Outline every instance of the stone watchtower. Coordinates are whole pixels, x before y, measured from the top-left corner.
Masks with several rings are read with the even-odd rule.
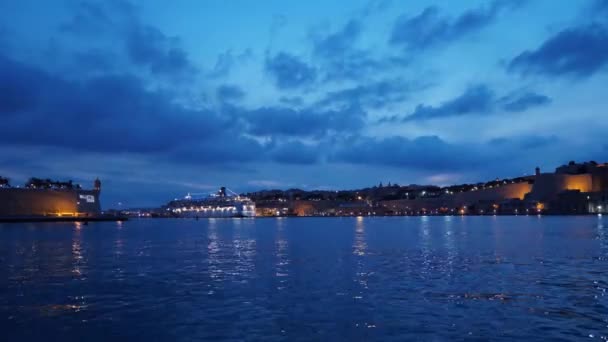
[[[101,180],[100,182],[99,178],[96,178],[94,182],[94,190],[98,191],[98,193],[101,189]]]
[[[540,176],[540,169],[541,168],[537,167],[535,169],[535,176]]]

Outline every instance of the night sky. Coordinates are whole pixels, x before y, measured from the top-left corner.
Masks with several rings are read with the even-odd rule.
[[[125,0],[70,1],[0,0],[0,175],[9,177],[16,186],[31,176],[71,179],[89,188],[97,176],[101,179],[103,208],[159,205],[189,192],[210,192],[223,185],[238,192],[272,188],[334,189],[363,187],[388,182],[402,184],[452,184],[531,174],[537,165],[547,171],[570,160],[608,161],[608,1],[524,0],[466,1],[206,1],[194,0],[129,2]]]

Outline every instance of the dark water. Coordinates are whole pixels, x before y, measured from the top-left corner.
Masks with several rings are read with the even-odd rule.
[[[592,217],[433,217],[296,219],[136,220],[123,223],[60,224],[0,225],[0,328],[4,341],[209,340],[435,340],[606,340],[608,335],[608,218]]]

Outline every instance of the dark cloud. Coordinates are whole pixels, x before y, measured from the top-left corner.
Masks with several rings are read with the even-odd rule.
[[[471,33],[479,30],[487,26],[493,22],[502,9],[518,6],[525,1],[519,0],[494,0],[487,5],[480,8],[469,10],[454,18],[443,16],[438,8],[433,6],[428,7],[419,14],[413,17],[403,15],[398,18],[393,28],[390,39],[390,43],[394,45],[401,46],[416,50],[420,50],[457,40]]]
[[[223,85],[218,87],[216,91],[216,95],[219,100],[223,102],[232,101],[237,101],[242,99],[245,97],[245,93],[240,87],[233,85]]]
[[[265,69],[273,78],[278,87],[284,89],[292,89],[310,85],[315,81],[317,72],[316,69],[308,65],[297,57],[284,52],[281,52],[274,56],[266,59],[265,65]]]
[[[523,136],[503,137],[491,139],[488,143],[490,145],[494,148],[507,149],[525,150],[534,149],[541,149],[550,146],[555,146],[560,142],[559,138],[553,135],[547,136],[540,136],[537,135],[533,136]]]
[[[365,108],[381,108],[398,103],[406,99],[414,92],[428,88],[428,85],[423,84],[416,82],[410,82],[397,78],[379,81],[366,84],[361,84],[351,88],[336,91],[328,92],[324,97],[317,105],[322,106],[345,106],[355,104]]]
[[[324,75],[323,81],[327,82],[347,80],[361,81],[365,81],[372,77],[385,72],[394,72],[408,65],[410,61],[408,59],[398,56],[386,56],[379,58],[372,56],[371,51],[353,49],[345,52],[343,57],[327,58],[322,62]]]
[[[521,175],[523,165],[528,165],[530,173],[539,162],[538,156],[543,154],[543,162],[553,166],[563,161],[565,155],[574,154],[580,154],[580,149],[552,135],[543,136],[539,135],[519,135],[497,138],[487,141],[478,141],[474,143],[458,143],[446,141],[436,136],[422,136],[415,138],[396,136],[382,138],[374,137],[354,136],[339,140],[332,143],[333,149],[329,156],[329,161],[364,165],[387,166],[402,169],[448,173],[460,172],[475,173],[475,170],[482,170],[486,178],[490,172],[495,177],[499,175],[508,176]],[[594,147],[588,155],[598,155],[598,149]]]
[[[241,120],[245,123],[247,133],[257,136],[278,136],[301,137],[310,137],[321,138],[329,134],[337,132],[354,132],[360,130],[364,125],[366,113],[356,106],[351,106],[339,109],[329,110],[324,110],[313,107],[309,107],[302,109],[295,109],[287,107],[263,107],[252,110],[248,110],[243,108],[233,107],[229,108],[230,112],[232,116]]]
[[[535,107],[547,105],[552,101],[550,98],[544,95],[531,92],[524,92],[526,93],[521,93],[509,95],[502,98],[498,101],[503,109],[510,112],[521,112],[525,111],[530,108]]]
[[[546,105],[550,103],[551,99],[547,96],[528,91],[524,91],[520,90],[503,97],[497,98],[494,92],[486,85],[481,84],[468,87],[462,94],[437,106],[431,106],[419,104],[412,113],[404,117],[398,116],[394,116],[381,119],[380,122],[396,122],[400,121],[404,122],[429,120],[470,115],[488,115],[496,113],[498,109],[510,112],[522,112],[531,108]]]
[[[181,163],[186,163],[196,165],[204,164],[208,165],[232,163],[237,163],[242,171],[247,168],[243,165],[247,163],[266,161],[269,156],[269,148],[254,139],[243,136],[238,132],[229,130],[228,128],[217,128],[222,130],[209,139],[202,138],[187,144],[180,144],[168,151],[157,156],[160,159],[169,160]]]
[[[113,70],[116,65],[116,57],[110,52],[98,49],[90,49],[88,50],[75,52],[73,56],[74,62],[76,67],[83,72],[88,73],[93,73],[100,72],[107,73],[112,70]]]
[[[592,4],[592,10],[596,13],[598,13],[603,14],[608,13],[608,0],[594,0]]]
[[[492,112],[495,98],[494,92],[484,85],[471,86],[461,95],[436,107],[419,104],[414,111],[403,119],[405,121],[425,120],[473,114],[480,114]]]
[[[321,153],[318,149],[318,146],[313,146],[304,144],[298,141],[279,143],[275,148],[270,151],[270,157],[275,161],[284,164],[298,164],[303,165],[316,163],[319,159]]]
[[[80,1],[75,3],[74,15],[66,22],[61,24],[59,27],[60,31],[81,35],[92,35],[102,33],[111,28],[112,26],[112,20],[106,9],[102,4],[89,1]]]
[[[324,74],[323,81],[329,81],[352,80],[361,80],[366,78],[371,75],[386,71],[396,67],[407,65],[408,61],[401,57],[385,56],[381,58],[374,57],[371,51],[356,48],[356,43],[360,36],[363,29],[361,21],[353,19],[345,24],[340,30],[323,35],[313,34],[313,51],[314,55],[320,62]]]
[[[16,115],[19,113],[25,113],[32,108],[42,95],[43,90],[51,81],[49,76],[35,69],[28,68],[5,57],[0,55],[0,115],[4,116],[9,115]]]
[[[59,29],[61,32],[83,37],[88,39],[92,37],[99,39],[106,35],[123,36],[127,32],[130,27],[135,27],[141,25],[139,17],[139,9],[128,0],[113,0],[101,1],[81,0],[72,2],[73,15],[66,21],[59,25]]]
[[[426,170],[442,170],[467,168],[478,164],[484,158],[469,148],[450,144],[435,136],[424,136],[413,139],[397,136],[383,138],[359,137],[343,140],[330,157],[332,161],[368,165],[378,165]]]
[[[179,39],[172,37],[168,37],[159,30],[154,27],[148,26],[141,26],[131,30],[126,39],[126,49],[133,64],[147,66],[153,74],[165,75],[192,76],[188,74],[196,73],[196,69],[190,62],[186,52],[179,47]]]
[[[590,76],[605,67],[608,62],[608,30],[600,24],[592,24],[587,26],[567,29],[562,31],[551,37],[537,49],[532,51],[526,51],[511,60],[508,66],[509,71],[519,73],[523,75],[564,76],[570,76],[578,78]]]
[[[0,113],[9,129],[0,136],[0,141],[9,144],[57,146],[82,151],[151,153],[168,150],[179,144],[187,144],[200,139],[212,139],[220,132],[227,131],[231,125],[214,113],[187,109],[175,104],[167,94],[148,91],[142,82],[133,76],[125,75],[99,76],[81,82],[67,81],[39,69],[2,57],[0,65],[1,104]]]
[[[279,163],[304,164],[316,162],[322,153],[315,151],[314,145],[303,144],[298,138],[313,138],[322,141],[334,133],[355,133],[363,127],[366,115],[357,105],[330,110],[311,106],[299,110],[286,107],[266,107],[250,109],[229,104],[231,100],[237,100],[245,96],[241,89],[232,85],[222,85],[216,91],[224,106],[216,111],[191,109],[175,102],[172,94],[151,90],[138,78],[131,75],[108,75],[91,77],[81,81],[66,80],[35,67],[20,63],[5,57],[0,57],[0,116],[8,130],[0,136],[0,143],[12,146],[42,146],[60,148],[83,155],[87,153],[133,153],[156,160],[166,160],[192,164],[201,163],[213,164],[234,162],[243,163],[273,160]],[[271,137],[274,143],[266,144],[248,136]],[[280,137],[290,138],[283,141]]]
[[[96,42],[105,39],[113,43],[117,41],[124,43],[124,49],[121,54],[125,53],[130,62],[137,67],[144,67],[154,75],[168,76],[173,80],[190,78],[197,68],[190,61],[187,53],[180,45],[179,38],[168,36],[154,26],[143,23],[137,8],[128,1],[122,0],[110,0],[101,2],[87,1],[77,1],[73,16],[59,27],[62,32],[74,34],[83,38],[83,42],[90,43],[92,38]],[[81,56],[90,58],[100,56],[99,52],[95,55]]]

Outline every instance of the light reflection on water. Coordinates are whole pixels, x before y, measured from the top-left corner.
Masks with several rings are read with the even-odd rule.
[[[243,220],[237,219],[233,220],[234,237],[232,242],[236,263],[235,270],[230,273],[239,281],[246,283],[251,276],[255,274],[255,266],[254,261],[256,254],[256,243],[255,239],[250,237],[251,231],[248,227],[243,224]]]
[[[84,258],[82,248],[82,239],[81,234],[82,224],[79,222],[77,222],[73,231],[73,236],[71,249],[72,253],[72,273],[77,279],[81,279],[86,278],[86,261]]]
[[[365,218],[359,215],[356,219],[354,240],[353,247],[353,252],[356,258],[356,264],[355,271],[356,269],[354,280],[359,286],[359,291],[353,295],[353,299],[358,300],[363,298],[368,287],[368,280],[369,272],[366,266],[365,259],[367,247],[365,232]]]
[[[207,248],[208,250],[208,263],[209,275],[212,281],[221,281],[222,279],[223,273],[220,256],[220,248],[217,229],[217,219],[211,218],[208,222],[208,240],[209,240]],[[210,293],[213,293],[213,290],[210,290]]]
[[[277,230],[275,242],[276,250],[275,254],[276,256],[275,270],[275,274],[278,280],[278,284],[276,288],[279,291],[285,290],[290,275],[289,271],[290,267],[289,252],[289,245],[285,235],[286,235],[285,228],[285,222],[286,218],[280,217],[276,219],[276,230]]]
[[[305,219],[134,220],[120,225],[114,223],[15,225],[0,225],[0,311],[7,340],[108,340],[107,332],[120,331],[113,339],[124,340],[400,340],[460,340],[464,339],[547,340],[605,339],[608,328],[608,277],[605,272],[608,260],[608,234],[603,217],[457,217],[432,217]]]

